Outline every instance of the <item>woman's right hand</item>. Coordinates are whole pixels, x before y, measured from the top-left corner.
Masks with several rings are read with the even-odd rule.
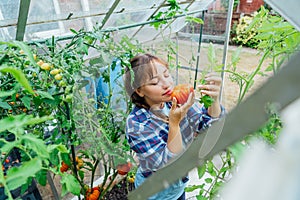
[[[175,97],[173,97],[171,111],[170,109],[169,119],[169,123],[172,124],[179,124],[180,122],[184,117],[187,113],[189,109],[193,104],[194,102],[195,96],[194,92],[191,92],[186,103],[180,106],[178,106],[177,101]]]

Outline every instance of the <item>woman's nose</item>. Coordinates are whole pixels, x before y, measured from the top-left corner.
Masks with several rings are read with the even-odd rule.
[[[161,81],[161,86],[165,89],[169,87],[170,87],[171,84],[169,79],[167,78],[163,78]]]

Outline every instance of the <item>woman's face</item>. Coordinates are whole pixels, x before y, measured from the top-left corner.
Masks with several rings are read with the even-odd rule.
[[[156,72],[154,72],[153,76],[151,79],[146,81],[144,85],[137,89],[136,91],[139,96],[144,97],[146,101],[150,107],[156,104],[161,104],[159,103],[171,101],[171,94],[174,86],[173,85],[173,79],[169,72],[169,69],[165,66],[160,63],[156,62],[155,61]]]

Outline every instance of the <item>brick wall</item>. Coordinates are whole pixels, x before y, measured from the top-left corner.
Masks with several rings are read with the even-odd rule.
[[[264,1],[262,0],[240,0],[240,2],[238,8],[238,12],[248,14],[250,14],[256,11],[263,5],[264,5]]]

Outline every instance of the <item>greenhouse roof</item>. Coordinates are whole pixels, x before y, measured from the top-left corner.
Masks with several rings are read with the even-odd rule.
[[[89,32],[96,26],[102,30],[111,31],[116,31],[121,36],[125,34],[142,42],[152,40],[159,37],[159,33],[154,27],[149,24],[159,12],[165,12],[170,6],[171,0],[79,0],[25,0],[6,0],[0,2],[0,36],[2,40],[19,40],[30,41],[41,40],[49,38],[53,35],[59,37],[67,37],[72,35],[70,29],[78,30],[83,28]],[[177,3],[183,12],[180,16],[191,15],[196,15],[207,8],[214,0],[177,0]],[[185,25],[185,21],[184,17],[176,16],[172,21],[171,25],[163,25],[171,28],[162,30],[174,33],[179,31]]]

